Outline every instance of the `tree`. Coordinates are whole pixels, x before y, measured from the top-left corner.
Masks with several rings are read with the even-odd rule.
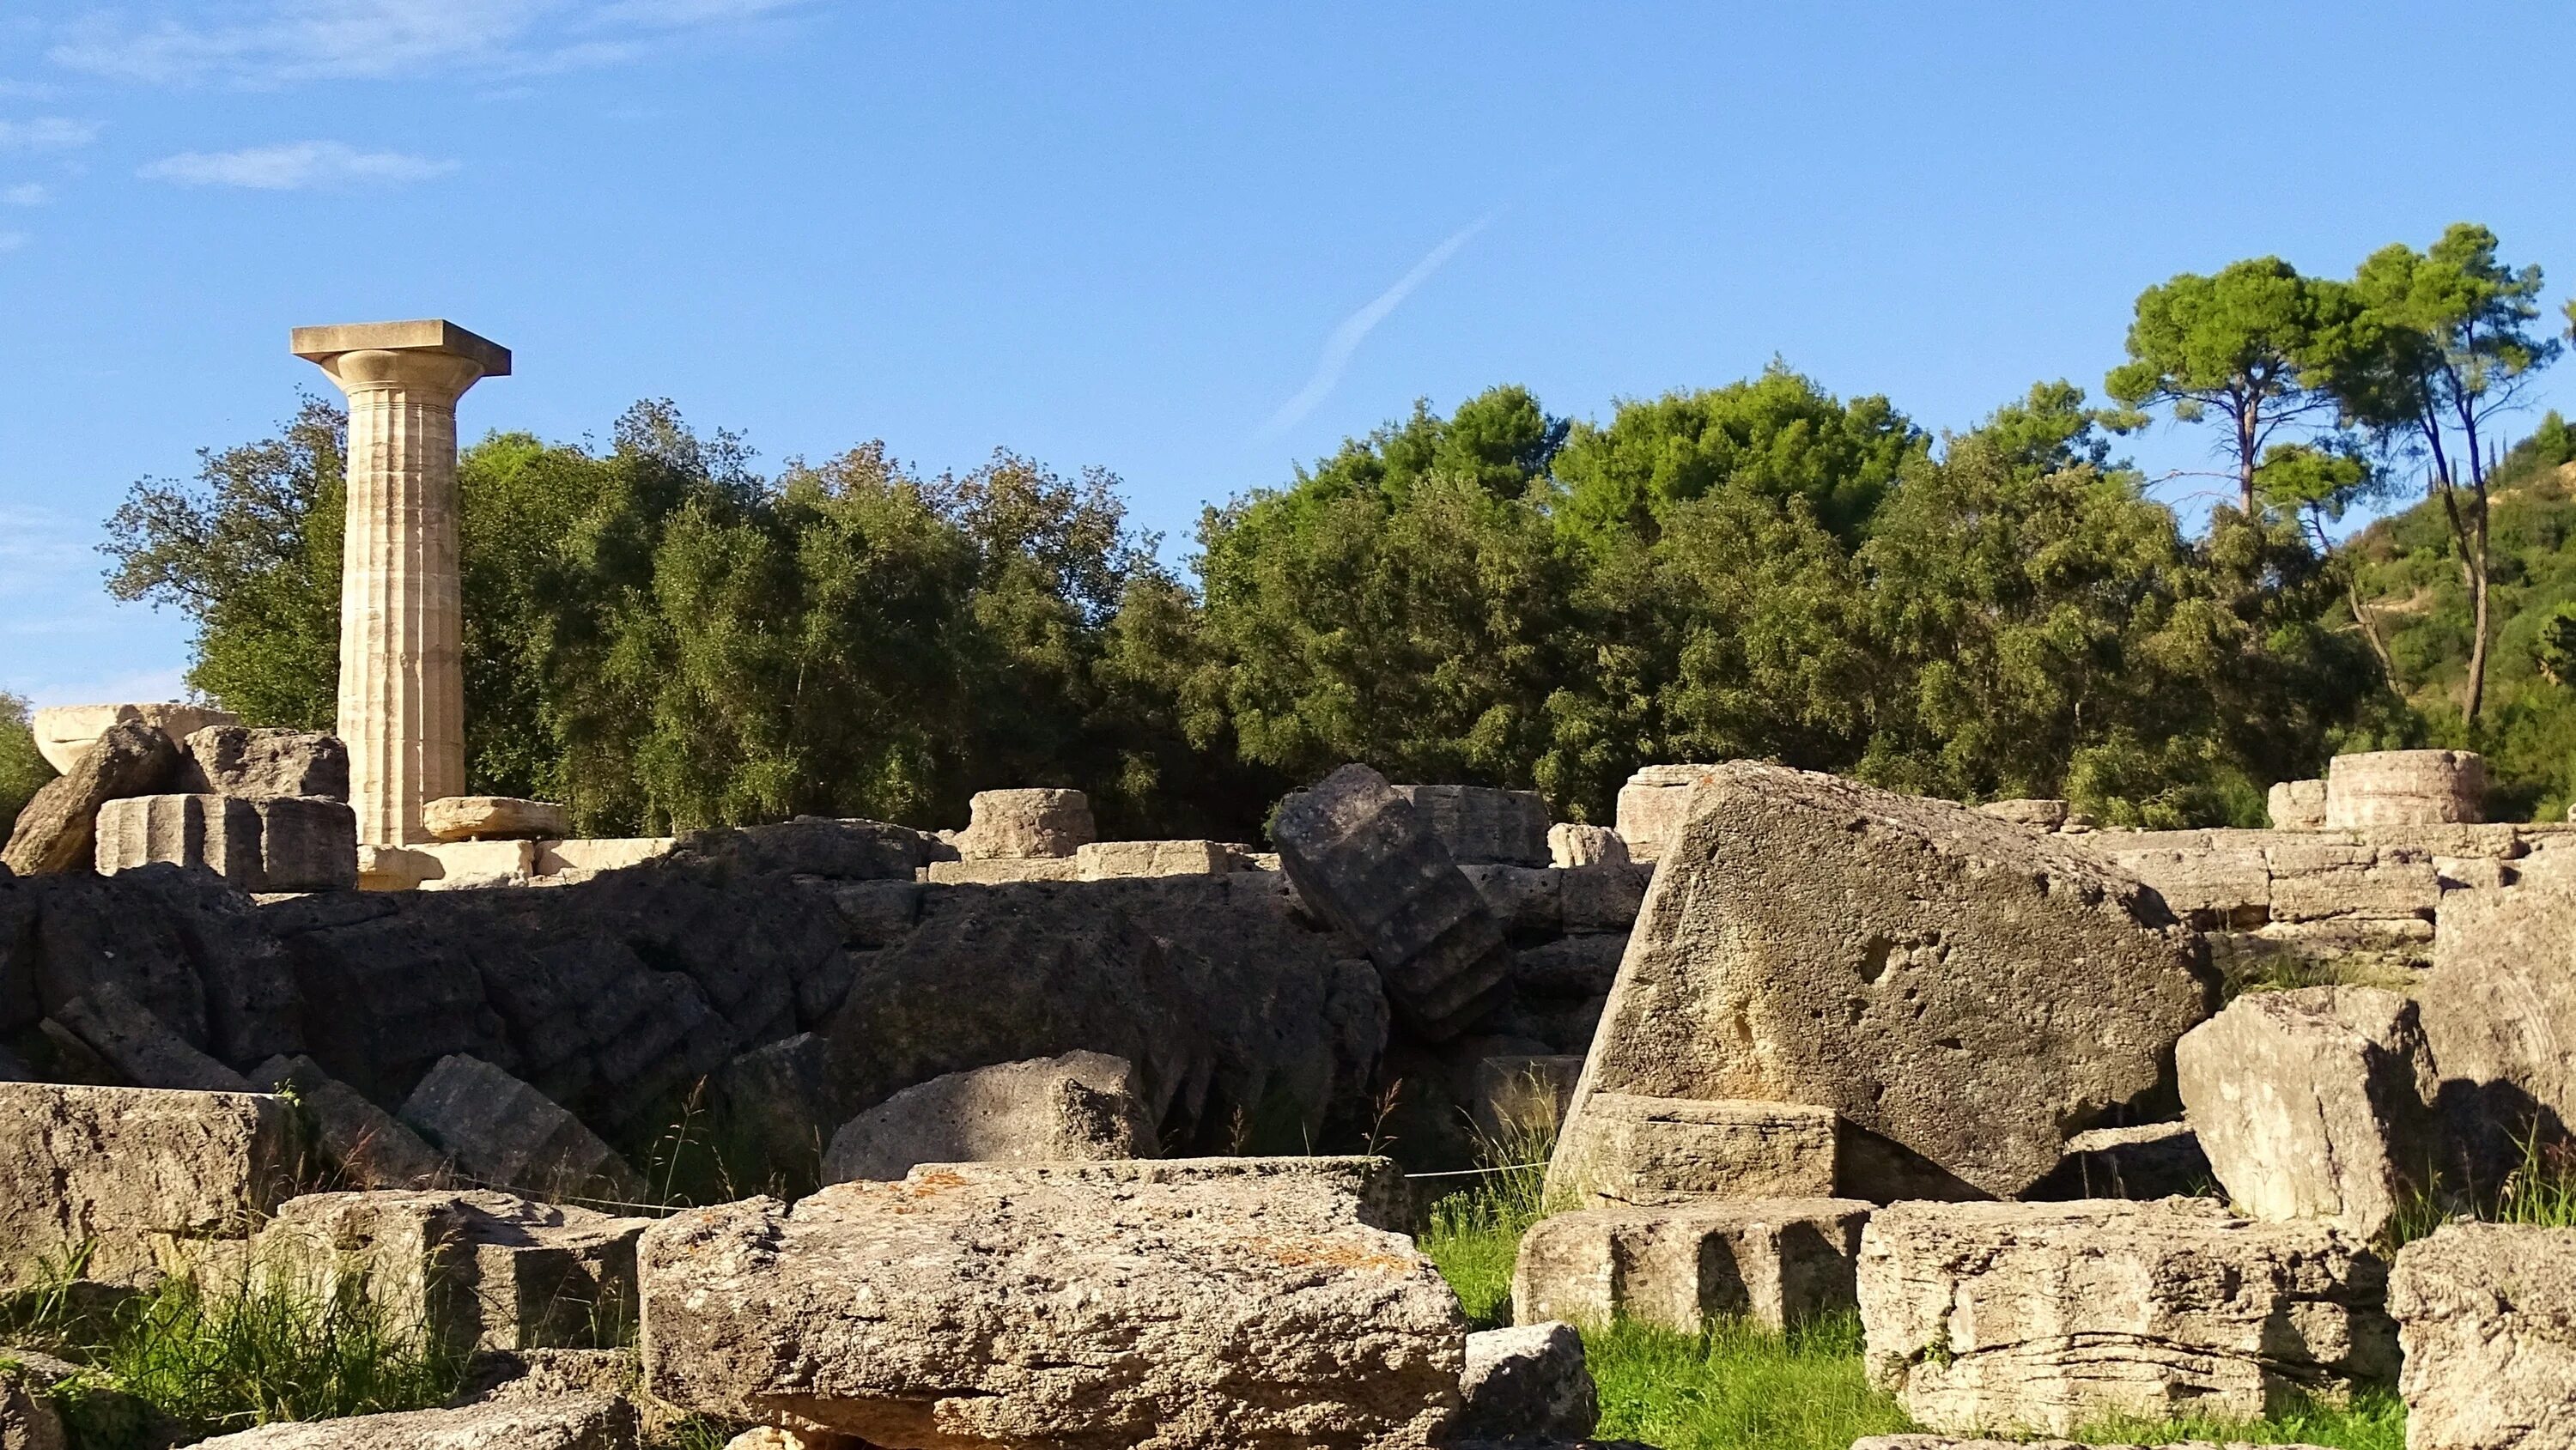
[[[38,751],[30,722],[30,709],[26,698],[0,690],[0,842],[5,842],[14,825],[17,814],[38,789],[56,774]]]
[[[2392,688],[2396,685],[2395,666],[2381,632],[2362,595],[2359,575],[2339,547],[2334,530],[2353,509],[2382,502],[2390,495],[2393,480],[2348,438],[2336,438],[2320,443],[2275,444],[2266,449],[2255,478],[2264,506],[2295,521],[2318,559],[2330,561],[2342,586],[2349,613]]]
[[[2126,342],[2129,361],[2109,373],[2105,388],[2114,399],[2135,409],[2166,404],[2180,421],[2196,421],[2214,411],[2227,424],[2229,453],[2243,516],[2255,519],[2262,502],[2257,476],[2263,452],[2283,428],[2332,409],[2333,400],[2312,386],[2326,346],[2344,324],[2353,305],[2338,286],[2305,278],[2280,258],[2264,257],[2232,263],[2213,276],[2184,273],[2139,294]]]
[[[2515,269],[2498,261],[2496,237],[2483,226],[2458,222],[2425,252],[2396,243],[2364,259],[2350,287],[2358,309],[2336,341],[2327,368],[2329,383],[2347,418],[2370,430],[2389,454],[2419,460],[2451,533],[2470,606],[2472,639],[2462,702],[2462,718],[2474,732],[2484,701],[2492,629],[2488,436],[2496,416],[2519,405],[2527,387],[2559,351],[2559,340],[2533,334],[2543,276],[2536,265]]]

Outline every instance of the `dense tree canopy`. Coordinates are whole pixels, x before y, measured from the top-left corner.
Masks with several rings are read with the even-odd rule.
[[[1024,783],[1083,787],[1111,831],[1253,838],[1281,792],[1353,758],[1403,778],[1537,788],[1566,816],[1607,820],[1620,782],[1646,762],[1762,757],[1963,799],[2062,794],[2112,823],[2259,822],[2268,783],[2317,771],[2337,747],[2441,740],[2492,748],[2505,800],[2554,810],[2576,792],[2576,570],[2566,428],[2553,419],[2490,477],[2478,447],[2556,342],[2533,335],[2537,271],[2504,267],[2483,230],[2456,227],[2428,252],[2389,248],[2348,281],[2309,278],[2268,257],[2148,289],[2103,410],[2068,382],[2041,383],[1964,434],[1934,438],[1883,397],[1841,398],[1781,363],[1728,386],[1619,403],[1605,420],[1563,419],[1521,387],[1496,387],[1441,413],[1426,403],[1285,480],[1206,510],[1187,582],[1129,525],[1110,474],[1067,476],[1005,450],[967,473],[917,473],[876,444],[765,474],[738,437],[692,432],[667,403],[638,404],[600,448],[494,434],[461,457],[470,772],[475,788],[566,800],[586,830],[619,833],[822,813],[955,825],[972,790]],[[341,420],[315,401],[271,439],[206,454],[192,483],[140,483],[112,522],[115,590],[185,608],[198,628],[195,686],[257,721],[320,726],[333,710]],[[2144,405],[2222,420],[2234,498],[2189,530],[2115,450]],[[2346,514],[2385,499],[2420,464],[2434,502],[2342,542]],[[2500,724],[2441,701],[2481,670],[2489,632],[2499,640]],[[2500,489],[2487,568],[2486,487]]]
[[[30,724],[28,703],[23,697],[0,691],[0,841],[5,839],[26,801],[55,774],[37,750]]]

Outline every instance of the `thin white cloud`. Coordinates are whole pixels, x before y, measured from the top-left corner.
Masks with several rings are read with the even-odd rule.
[[[98,123],[59,117],[41,117],[25,120],[0,119],[0,151],[56,151],[77,149],[95,142],[100,128]]]
[[[454,171],[459,163],[390,151],[363,151],[339,141],[307,141],[220,152],[189,152],[167,157],[141,168],[141,177],[187,185],[211,185],[266,190],[287,190],[401,183],[428,179]]]
[[[488,76],[545,74],[621,63],[682,32],[753,21],[807,6],[811,0],[261,0],[228,23],[207,23],[179,11],[136,25],[116,13],[97,12],[65,28],[47,54],[55,64],[75,71],[152,85],[212,81],[266,87],[322,79],[370,79],[456,72]]]
[[[0,190],[0,203],[16,207],[38,207],[48,204],[52,198],[51,190],[42,183],[29,182],[12,185]]]
[[[1343,320],[1327,340],[1314,371],[1305,385],[1276,411],[1258,433],[1261,438],[1276,437],[1308,416],[1337,386],[1361,343],[1381,322],[1499,215],[1499,208],[1467,225],[1438,244],[1395,284]]]
[[[25,247],[31,239],[28,233],[21,231],[0,231],[0,255],[17,251]]]

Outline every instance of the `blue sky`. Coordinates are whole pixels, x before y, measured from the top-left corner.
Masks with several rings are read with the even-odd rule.
[[[1201,504],[1268,483],[1427,396],[1441,408],[1497,381],[1529,384],[1554,412],[1603,417],[1615,399],[1730,381],[1778,355],[1842,393],[1883,392],[1928,427],[1961,428],[2040,377],[2100,386],[2141,286],[2266,251],[2325,272],[2471,217],[2550,270],[2552,310],[2576,276],[2565,65],[2576,52],[2576,12],[2562,5],[1129,6],[883,6],[820,0],[19,0],[0,10],[0,342],[12,363],[0,405],[0,686],[49,702],[169,696],[187,659],[182,618],[109,602],[98,586],[98,525],[135,478],[191,472],[195,449],[261,437],[324,379],[285,351],[291,324],[445,315],[515,349],[518,371],[467,396],[462,427],[599,437],[632,399],[667,395],[695,424],[743,429],[769,466],[877,437],[924,467],[970,466],[996,446],[1121,474],[1139,520],[1184,546]],[[2154,471],[2206,466],[2203,436],[2165,426],[2130,447]],[[2576,412],[2576,363],[2537,394]]]

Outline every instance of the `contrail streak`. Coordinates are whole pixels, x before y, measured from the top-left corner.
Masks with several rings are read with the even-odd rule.
[[[1274,437],[1301,421],[1336,388],[1361,342],[1414,291],[1446,264],[1462,247],[1499,215],[1499,208],[1474,221],[1439,243],[1396,283],[1341,322],[1327,340],[1316,367],[1306,384],[1271,416],[1257,435],[1262,438]]]

